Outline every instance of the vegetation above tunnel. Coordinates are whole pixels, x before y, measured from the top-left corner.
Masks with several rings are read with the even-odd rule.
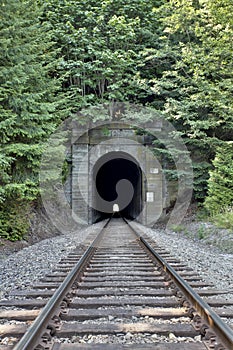
[[[219,185],[214,180],[214,173],[223,167],[229,175],[233,156],[232,147],[227,146],[233,135],[233,116],[232,93],[233,89],[232,64],[233,4],[231,0],[218,0],[214,1],[202,0],[191,1],[181,0],[111,0],[78,2],[74,0],[21,0],[1,0],[0,5],[1,20],[0,29],[1,38],[0,89],[1,109],[0,120],[0,236],[16,240],[27,233],[31,207],[39,204],[38,172],[44,143],[62,120],[86,107],[111,101],[125,101],[149,106],[159,112],[173,124],[191,152],[195,172],[194,193],[195,200],[201,203],[205,201],[206,209],[212,211],[211,201],[214,195],[214,200],[224,204],[218,211],[229,212],[233,202],[232,179],[230,175],[221,185],[221,192],[214,188]],[[226,191],[228,203],[222,202],[222,195]],[[219,154],[227,155],[219,161]],[[208,180],[209,189],[207,197]]]

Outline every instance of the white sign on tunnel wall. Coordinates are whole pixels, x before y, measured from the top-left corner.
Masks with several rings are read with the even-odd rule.
[[[149,202],[154,202],[154,192],[147,192],[146,195],[146,201]]]
[[[153,174],[158,174],[159,173],[159,169],[157,168],[150,168],[150,173]]]

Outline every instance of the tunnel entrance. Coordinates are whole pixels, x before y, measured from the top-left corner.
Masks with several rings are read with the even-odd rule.
[[[66,192],[71,204],[72,212],[74,218],[82,223],[89,224],[96,222],[101,219],[112,214],[114,205],[117,200],[120,187],[122,193],[121,185],[130,184],[133,195],[125,207],[120,209],[124,216],[137,219],[141,224],[150,225],[156,221],[162,214],[166,198],[166,193],[164,185],[163,174],[160,162],[154,155],[153,151],[147,143],[145,137],[141,135],[137,135],[132,127],[118,122],[112,122],[105,125],[104,129],[102,124],[97,128],[90,129],[72,145],[71,154],[71,177]],[[124,197],[129,198],[130,188],[122,192]]]
[[[93,197],[92,222],[96,222],[112,215],[113,211],[113,203],[119,205],[120,214],[124,217],[130,219],[134,219],[139,216],[142,210],[142,171],[137,162],[133,157],[126,153],[122,152],[109,152],[100,158],[96,163],[93,169]],[[118,185],[125,182],[125,187],[122,188],[122,192],[118,192]],[[105,206],[101,206],[102,199],[105,201]],[[122,204],[121,197],[124,196],[124,205]],[[131,185],[131,189],[127,187],[127,183]]]

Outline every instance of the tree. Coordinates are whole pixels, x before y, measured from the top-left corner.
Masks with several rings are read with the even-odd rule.
[[[62,89],[70,95],[69,106],[74,113],[81,108],[107,101],[117,100],[149,105],[164,115],[175,127],[184,140],[192,155],[195,174],[194,188],[196,199],[203,200],[206,194],[208,174],[217,146],[221,140],[229,140],[232,136],[232,62],[231,58],[232,48],[232,4],[227,0],[219,0],[215,3],[204,0],[200,1],[172,0],[168,2],[156,0],[145,1],[139,0],[108,0],[97,3],[89,0],[84,3],[78,3],[72,0],[53,0],[46,2],[43,19],[51,24],[54,30],[54,39],[61,50],[63,61],[61,69],[67,77]]]
[[[233,82],[232,77],[232,44],[233,24],[232,15],[233,5],[230,0],[169,0],[111,0],[78,2],[74,0],[24,0],[19,2],[15,0],[0,0],[0,13],[1,17],[0,30],[1,59],[0,68],[0,142],[1,146],[0,157],[0,204],[4,217],[1,222],[2,227],[6,220],[8,203],[29,204],[38,197],[38,174],[43,144],[55,129],[61,119],[84,108],[102,103],[120,101],[150,106],[171,121],[191,152],[195,173],[195,197],[203,200],[206,194],[208,174],[218,146],[232,139],[233,134],[232,103]],[[156,140],[154,149],[168,165],[167,169],[171,176],[175,176],[173,165],[166,151]],[[14,209],[13,218],[18,210]],[[10,231],[9,226],[3,232]]]
[[[161,26],[163,26],[163,34],[160,38],[160,55],[163,62],[160,66],[162,70],[160,75],[155,77],[150,81],[153,85],[152,89],[158,96],[162,96],[161,111],[175,126],[178,131],[183,137],[192,155],[195,173],[195,197],[203,200],[206,194],[206,183],[211,162],[216,152],[216,147],[224,141],[231,140],[233,136],[232,99],[233,80],[232,75],[232,44],[233,24],[232,15],[233,5],[231,1],[227,0],[210,1],[206,0],[198,1],[172,0],[157,10],[161,13]],[[157,106],[156,98],[151,104]]]
[[[233,142],[225,142],[222,146],[218,148],[215,158],[213,162],[214,168],[210,173],[210,177],[208,181],[208,195],[205,201],[205,207],[211,215],[215,215],[228,209],[232,209],[233,205],[233,149]]]
[[[1,147],[0,160],[1,177],[0,182],[0,198],[1,212],[3,217],[2,224],[7,221],[7,210],[13,206],[13,211],[23,203],[29,203],[38,196],[38,174],[40,163],[40,158],[43,151],[43,142],[54,129],[60,120],[59,107],[59,89],[61,85],[54,75],[57,65],[56,52],[51,41],[48,25],[42,25],[39,20],[41,10],[36,1],[20,1],[10,0],[0,2],[0,13],[1,17],[0,32],[1,57],[0,62],[0,98],[1,102],[0,111],[0,143]],[[8,237],[12,225],[4,225],[1,234]]]
[[[74,112],[83,107],[107,101],[117,100],[122,101],[145,101],[152,92],[147,85],[141,83],[140,74],[141,69],[145,68],[152,49],[157,47],[158,29],[158,22],[154,14],[154,9],[162,1],[156,0],[145,1],[141,0],[120,0],[116,1],[108,0],[99,2],[88,0],[84,2],[55,0],[45,2],[45,10],[43,19],[51,24],[54,30],[54,39],[61,50],[63,61],[62,68],[67,77],[63,87],[70,95],[70,106]]]

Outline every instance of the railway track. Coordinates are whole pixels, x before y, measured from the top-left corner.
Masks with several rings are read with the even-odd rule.
[[[86,250],[82,245],[58,263],[57,268],[37,283],[31,289],[22,291],[13,291],[9,300],[0,301],[0,335],[3,341],[0,350],[45,350],[104,349],[109,350],[122,349],[199,350],[210,349],[223,350],[233,349],[233,327],[223,322],[222,317],[233,318],[233,300],[227,300],[223,297],[228,291],[217,290],[200,278],[195,271],[171,256],[169,252],[159,247],[147,236],[137,232],[133,227],[121,219],[112,218],[95,237],[89,237],[89,241],[93,241]]]

